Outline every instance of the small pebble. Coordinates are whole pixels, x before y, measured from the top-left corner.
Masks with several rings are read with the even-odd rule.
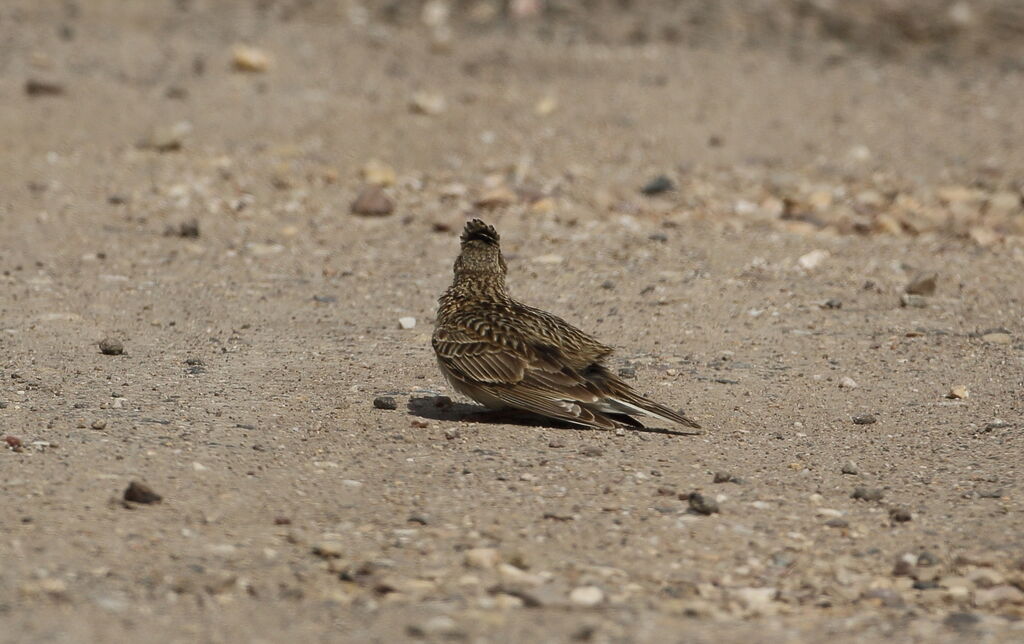
[[[416,317],[401,317],[398,321],[401,329],[408,330],[415,328],[416,324]]]
[[[271,58],[267,53],[260,49],[250,46],[242,44],[237,44],[232,49],[232,66],[236,71],[254,73],[259,73],[266,72],[271,65]]]
[[[880,501],[884,495],[884,491],[880,488],[856,487],[852,493],[851,498],[867,501]]]
[[[129,502],[143,504],[151,504],[158,503],[162,500],[162,496],[158,494],[145,484],[133,480],[126,489],[123,495],[124,501]]]
[[[604,454],[604,450],[602,448],[595,446],[587,446],[580,450],[580,452],[583,456],[594,457],[602,456]]]
[[[464,555],[464,562],[467,567],[478,569],[486,570],[495,568],[500,561],[500,553],[495,548],[474,548],[466,551]]]
[[[843,474],[854,475],[859,475],[859,469],[856,463],[852,460],[847,460],[842,466],[841,471]]]
[[[576,588],[569,593],[569,598],[572,603],[578,606],[587,607],[591,607],[596,606],[604,601],[604,592],[599,588],[595,586],[585,586]]]
[[[7,435],[4,440],[7,447],[13,451],[18,452],[23,451],[23,441],[18,437],[11,435]]]
[[[556,449],[565,447],[565,443],[559,439],[551,439],[548,443],[548,447]]]
[[[443,113],[447,108],[447,102],[444,96],[440,93],[424,91],[417,91],[412,96],[410,100],[410,109],[415,113],[426,115],[437,115]]]
[[[853,389],[858,387],[858,383],[850,377],[846,376],[841,379],[839,385],[842,388]]]
[[[895,522],[907,522],[912,520],[912,514],[909,509],[901,507],[890,508],[890,518]]]
[[[692,492],[687,497],[688,503],[690,510],[696,513],[704,515],[710,515],[714,513],[718,513],[720,509],[716,499],[706,497],[698,492]]]
[[[838,528],[846,528],[850,526],[847,520],[842,518],[833,518],[826,521],[825,524],[827,527]]]
[[[647,196],[651,196],[656,195],[676,189],[675,188],[675,184],[670,178],[665,175],[659,175],[651,180],[641,188],[641,193]]]
[[[341,557],[344,552],[344,547],[341,542],[334,540],[323,540],[313,545],[312,549],[312,553],[317,556],[324,559],[336,559]]]
[[[835,298],[831,298],[822,303],[822,308],[836,310],[841,309],[843,304],[841,300]]]
[[[902,307],[915,308],[927,308],[928,303],[927,299],[923,296],[905,293],[900,296],[900,304]]]
[[[383,410],[393,410],[397,409],[397,403],[394,397],[390,396],[379,396],[372,401],[375,408]]]
[[[353,214],[365,216],[385,216],[394,213],[395,203],[385,193],[380,185],[369,185],[363,189],[352,203],[349,210]]]
[[[916,563],[918,567],[931,567],[939,564],[939,559],[935,555],[928,551],[922,551],[918,556]]]
[[[905,287],[904,292],[909,295],[930,296],[934,294],[936,290],[937,280],[938,275],[932,272],[927,274],[919,274]]]
[[[104,337],[98,344],[101,353],[105,355],[122,355],[124,351],[123,343],[118,339],[111,337]]]
[[[969,396],[969,391],[966,387],[962,385],[958,385],[951,388],[951,389],[946,395],[947,398],[952,399],[967,399]]]
[[[723,471],[719,471],[714,473],[713,480],[714,483],[740,483],[742,479],[740,479],[733,474],[729,472]]]
[[[634,367],[623,367],[618,370],[618,374],[621,378],[632,379],[636,377],[636,371]]]
[[[91,424],[91,428],[95,430],[104,430],[107,426],[107,419],[95,419]]]
[[[25,94],[32,97],[47,96],[56,96],[64,94],[65,89],[63,84],[56,82],[29,78],[26,82],[24,88]]]
[[[876,423],[877,419],[874,415],[870,414],[860,414],[852,417],[853,424],[862,425],[868,425]]]

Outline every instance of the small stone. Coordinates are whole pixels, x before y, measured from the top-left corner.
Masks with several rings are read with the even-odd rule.
[[[802,256],[798,260],[798,264],[806,270],[812,270],[818,267],[825,260],[831,255],[827,250],[816,249]]]
[[[554,112],[558,106],[558,100],[552,96],[545,96],[535,105],[535,113],[540,116],[546,116]]]
[[[191,219],[175,226],[173,225],[167,227],[164,232],[165,236],[188,238],[198,238],[200,235],[199,221],[195,219]]]
[[[675,189],[675,184],[667,175],[659,175],[651,180],[641,188],[640,192],[647,196],[652,196],[664,193]]]
[[[923,551],[918,555],[917,562],[917,566],[922,567],[930,567],[938,565],[940,563],[938,557],[928,551]]]
[[[407,627],[406,632],[413,637],[424,637],[431,638],[436,637],[453,640],[460,639],[465,639],[466,635],[458,626],[454,619],[446,615],[437,615],[420,624],[411,625]]]
[[[827,527],[836,528],[845,528],[849,527],[849,522],[845,519],[841,518],[833,518],[826,521],[825,524]]]
[[[432,116],[440,114],[446,111],[447,107],[447,102],[445,98],[442,94],[436,92],[422,91],[418,91],[412,94],[410,101],[410,109],[415,113]]]
[[[997,332],[987,333],[981,336],[981,339],[985,342],[993,344],[1007,345],[1012,342],[1012,337],[1009,333]]]
[[[884,495],[884,491],[879,488],[856,487],[852,493],[851,498],[867,501],[880,501]]]
[[[636,378],[636,369],[633,367],[623,367],[618,370],[618,375],[623,378],[628,379],[632,379]]]
[[[877,419],[874,415],[870,414],[860,414],[852,417],[853,423],[859,425],[868,425],[876,423]]]
[[[337,559],[343,556],[344,550],[343,544],[339,541],[335,540],[323,540],[313,545],[312,549],[312,553],[317,556],[324,559]]]
[[[548,443],[549,448],[557,449],[565,447],[565,443],[559,439],[555,438],[556,439],[551,439]]]
[[[366,184],[386,187],[395,184],[397,177],[395,170],[390,166],[376,159],[372,159],[364,164],[360,171],[361,177]]]
[[[532,258],[532,262],[540,264],[560,264],[565,260],[561,255],[553,254],[546,254]]]
[[[457,428],[449,428],[444,430],[444,435],[447,440],[453,440],[457,439],[461,437],[461,431]]]
[[[716,499],[706,497],[698,492],[692,492],[687,497],[689,507],[692,512],[704,515],[710,515],[714,513],[718,513],[720,509]]]
[[[756,614],[761,615],[771,614],[773,612],[773,602],[778,594],[777,588],[738,588],[730,592],[731,596],[735,598],[742,607]]]
[[[264,51],[255,47],[242,44],[236,44],[232,49],[232,66],[234,70],[242,72],[255,73],[259,73],[266,72],[271,65],[272,61],[270,56]]]
[[[7,435],[4,439],[5,445],[10,449],[15,452],[19,452],[23,451],[24,444],[22,440],[18,437],[11,435]]]
[[[946,398],[951,399],[967,399],[969,396],[969,391],[966,387],[962,385],[958,385],[951,388],[949,392],[946,394]]]
[[[901,576],[906,577],[914,575],[914,563],[906,557],[901,557],[895,563],[892,572],[893,576]]]
[[[349,210],[353,214],[367,216],[385,216],[393,213],[395,205],[391,198],[387,196],[379,185],[369,185],[363,189],[352,203]]]
[[[142,483],[136,481],[132,481],[124,492],[123,497],[124,501],[129,502],[143,504],[152,504],[161,502],[162,496],[153,491],[150,487]]]
[[[26,82],[24,88],[25,94],[32,97],[49,96],[56,96],[64,94],[65,88],[63,84],[56,82],[29,78]]]
[[[995,419],[984,426],[985,431],[991,431],[997,429],[1001,429],[1006,428],[1011,426],[1011,423],[1008,422],[1001,419]]]
[[[569,593],[569,599],[574,605],[585,607],[592,607],[596,606],[604,601],[604,593],[599,587],[593,586],[584,586],[575,588]]]
[[[835,310],[841,309],[843,304],[841,300],[835,298],[831,298],[822,303],[821,308]]]
[[[1006,605],[1019,605],[1024,604],[1024,592],[1013,586],[1007,585],[1001,585],[988,588],[982,588],[975,591],[974,596],[974,605],[979,608],[991,608]]]
[[[373,401],[373,406],[378,409],[385,410],[393,410],[397,409],[397,403],[394,397],[390,396],[378,396]]]
[[[105,355],[122,355],[124,352],[124,347],[121,341],[112,337],[104,337],[98,344],[101,353]]]
[[[904,290],[905,294],[927,296],[935,295],[938,275],[935,273],[928,273],[918,275],[908,283]]]
[[[510,206],[518,201],[518,197],[515,192],[505,186],[498,186],[483,193],[474,203],[475,207],[486,209],[496,209]]]
[[[106,419],[95,419],[91,424],[91,428],[95,430],[102,430],[107,427],[107,423]]]
[[[580,454],[584,456],[593,457],[598,457],[603,455],[605,451],[601,448],[596,446],[586,446],[580,450]]]
[[[839,388],[853,389],[858,387],[858,383],[850,377],[846,376],[841,379],[839,383]]]
[[[912,514],[909,509],[902,507],[895,507],[890,509],[890,517],[892,521],[897,523],[908,522],[912,520]]]
[[[464,562],[467,567],[484,570],[494,569],[500,561],[500,554],[497,549],[489,548],[474,548],[466,551],[464,557]]]
[[[181,121],[169,127],[157,127],[143,140],[137,146],[143,149],[150,149],[160,152],[171,152],[181,150],[184,146],[185,140],[192,130],[192,126],[190,122],[186,121]]]
[[[416,324],[416,318],[409,316],[399,318],[399,325],[401,329],[405,330],[409,330],[415,328]]]
[[[848,475],[857,475],[860,473],[857,464],[852,460],[848,460],[842,465],[841,472]]]
[[[713,478],[713,483],[739,483],[742,481],[733,474],[729,472],[723,471],[719,471],[714,473]]]
[[[972,629],[982,620],[977,615],[964,612],[952,612],[943,620],[943,624],[947,627],[959,631],[967,631]]]
[[[905,308],[927,308],[928,302],[925,296],[924,296],[905,293],[900,295],[900,305]]]

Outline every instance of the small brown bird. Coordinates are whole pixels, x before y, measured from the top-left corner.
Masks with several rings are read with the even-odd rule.
[[[615,375],[602,363],[613,350],[553,314],[518,303],[507,294],[505,280],[507,269],[501,253],[497,230],[477,218],[467,223],[461,237],[461,252],[455,262],[453,283],[441,297],[432,343],[442,372],[455,390],[492,409],[515,408],[571,423],[598,428],[643,427],[633,416],[646,415],[699,430],[697,422],[639,394]]]

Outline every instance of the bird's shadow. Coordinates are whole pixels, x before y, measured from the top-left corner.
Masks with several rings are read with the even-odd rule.
[[[411,415],[438,421],[454,421],[496,425],[501,424],[510,424],[531,427],[541,427],[564,430],[583,431],[601,431],[594,428],[568,423],[523,411],[513,409],[501,410],[490,410],[482,406],[454,402],[446,396],[410,397],[407,407]],[[626,427],[630,431],[678,436],[690,436],[704,433],[700,431],[683,431],[652,427]]]

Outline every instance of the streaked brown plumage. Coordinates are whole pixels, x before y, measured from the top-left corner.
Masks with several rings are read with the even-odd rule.
[[[554,315],[522,304],[508,296],[505,285],[506,266],[502,257],[497,230],[478,219],[468,222],[461,237],[461,252],[454,264],[454,282],[441,297],[432,342],[441,371],[455,390],[490,408],[513,407],[575,424],[608,429],[624,426],[642,427],[634,415],[648,415],[695,429],[700,427],[695,421],[639,394],[605,367],[603,362],[613,350]]]

